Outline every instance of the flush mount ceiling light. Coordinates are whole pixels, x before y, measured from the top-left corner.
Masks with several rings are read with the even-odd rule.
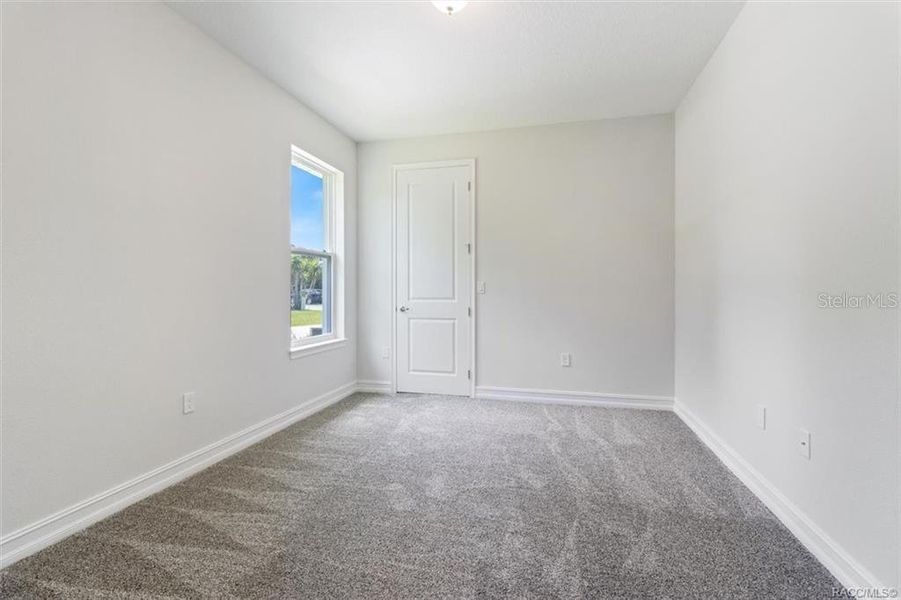
[[[455,14],[460,11],[468,4],[468,0],[432,0],[432,4],[441,12],[450,16]]]

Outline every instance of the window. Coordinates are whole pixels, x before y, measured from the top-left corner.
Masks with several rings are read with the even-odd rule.
[[[290,282],[290,324],[292,356],[304,354],[303,350],[321,347],[324,343],[341,341],[342,330],[341,312],[343,304],[340,300],[342,272],[341,266],[343,199],[343,173],[293,146],[291,167],[290,234],[291,251]]]

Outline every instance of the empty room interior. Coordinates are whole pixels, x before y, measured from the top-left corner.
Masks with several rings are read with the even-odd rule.
[[[901,587],[901,182],[901,6],[898,2],[670,1],[544,2],[2,1],[0,15],[0,597],[22,599],[183,599],[440,598],[755,599],[896,598]]]

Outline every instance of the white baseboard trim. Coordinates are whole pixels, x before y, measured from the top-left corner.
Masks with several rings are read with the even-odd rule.
[[[867,588],[881,589],[886,587],[867,569],[857,561],[739,454],[716,434],[682,403],[676,400],[674,404],[674,412],[745,486],[749,488],[790,531],[832,574],[843,585],[849,589]]]
[[[632,395],[589,392],[514,388],[487,386],[476,386],[476,398],[481,399],[521,401],[525,402],[593,406],[663,410],[672,410],[673,398],[666,396]]]
[[[391,381],[361,380],[357,382],[357,391],[366,393],[391,394]]]
[[[351,382],[191,453],[49,516],[21,529],[0,538],[0,569],[7,566],[63,539],[82,529],[227,457],[258,441],[343,399],[357,391],[357,382]]]

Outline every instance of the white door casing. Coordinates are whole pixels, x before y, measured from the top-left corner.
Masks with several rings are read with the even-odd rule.
[[[471,395],[474,388],[473,357],[474,326],[473,281],[474,160],[395,166],[394,219],[394,387],[395,391],[459,395]]]

